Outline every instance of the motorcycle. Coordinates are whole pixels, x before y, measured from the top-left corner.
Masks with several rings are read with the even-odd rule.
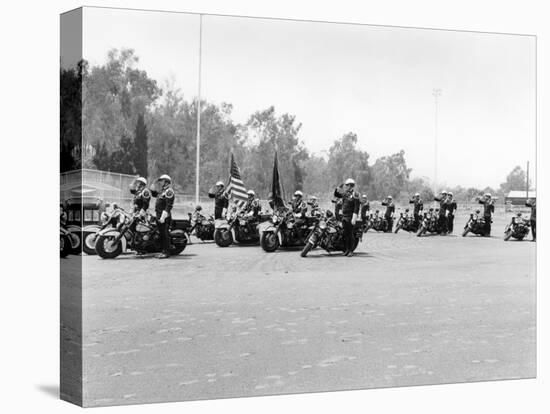
[[[469,233],[471,233],[482,236],[488,236],[487,232],[486,227],[485,219],[477,213],[470,213],[470,217],[465,225],[462,234],[463,238]]]
[[[125,220],[123,220],[124,216],[121,214],[120,210],[124,210],[115,203],[113,205],[113,211],[109,214],[105,212],[101,213],[100,219],[102,224],[98,225],[88,226],[87,230],[84,234],[83,241],[83,248],[84,252],[88,255],[96,255],[96,244],[97,238],[100,232],[106,228],[115,228]]]
[[[130,214],[119,208],[118,224],[116,228],[107,227],[99,232],[96,242],[96,251],[99,256],[106,259],[115,258],[128,249],[134,250],[140,252],[154,253],[162,251],[160,236],[156,219],[150,216],[145,218],[137,214]],[[186,248],[188,241],[188,237],[183,228],[185,225],[184,220],[172,220],[170,226],[169,232],[170,238],[170,244],[169,255],[178,255]]]
[[[253,244],[259,242],[260,236],[258,226],[261,220],[261,215],[257,218],[250,214],[246,214],[240,211],[236,211],[229,214],[226,220],[215,220],[214,241],[220,247],[226,247],[236,242],[243,244]]]
[[[523,218],[520,212],[518,215],[513,217],[511,222],[506,226],[504,234],[504,240],[507,241],[513,238],[521,241],[529,234],[530,228],[530,224],[529,220]]]
[[[341,221],[338,221],[331,211],[326,211],[325,214],[318,219],[306,240],[306,243],[301,253],[301,257],[306,257],[311,250],[319,246],[325,250],[330,254],[331,251],[345,251],[343,235],[343,226]],[[354,252],[362,238],[363,231],[360,223],[356,223],[354,227],[355,244],[353,250]]]
[[[321,214],[317,209],[314,216],[307,217],[303,221],[300,215],[296,215],[291,211],[282,211],[274,213],[271,217],[268,225],[261,234],[260,240],[260,244],[263,250],[267,252],[272,252],[276,250],[280,247],[285,247],[302,246],[306,243],[306,239],[314,223]]]
[[[188,233],[189,235],[194,233],[194,235],[202,241],[214,240],[215,222],[213,216],[207,217],[199,213],[191,214],[193,213],[188,213],[189,217],[190,225]]]
[[[62,226],[60,228],[60,258],[64,258],[70,254],[72,250],[72,242],[70,232]]]
[[[435,212],[431,208],[429,212],[424,213],[424,217],[422,218],[420,226],[417,233],[417,237],[420,237],[427,233],[438,234],[441,232],[441,228],[439,216],[439,209],[436,209]]]
[[[396,223],[394,233],[397,233],[401,229],[408,232],[416,232],[418,229],[418,223],[413,216],[409,213],[409,209],[407,208],[404,213],[402,211]]]
[[[388,228],[388,221],[383,217],[376,214],[372,217],[371,224],[371,228],[376,231],[379,232],[386,232]]]

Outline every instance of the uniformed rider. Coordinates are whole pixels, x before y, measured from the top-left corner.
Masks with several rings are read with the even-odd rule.
[[[419,193],[415,193],[411,200],[409,200],[409,204],[413,204],[413,216],[416,224],[419,224],[424,206]]]
[[[530,200],[532,199],[528,199],[524,205],[531,208],[530,223],[532,235],[532,241],[536,241],[536,199]]]
[[[343,187],[341,186],[335,189],[334,196],[342,200],[341,209],[342,222],[343,226],[344,250],[344,255],[352,258],[355,245],[355,240],[353,230],[354,227],[358,218],[360,206],[360,195],[355,189],[355,181],[349,177],[345,182]]]
[[[255,192],[252,190],[248,190],[247,193],[248,198],[243,208],[243,213],[250,216],[257,218],[259,214],[261,209],[261,205],[259,199],[255,197]]]
[[[160,187],[159,191],[152,194],[157,197],[156,198],[155,210],[160,236],[162,248],[162,252],[158,257],[159,259],[168,258],[170,255],[169,248],[170,250],[170,242],[169,229],[171,221],[171,212],[175,199],[175,193],[171,185],[172,181],[168,175],[162,174],[157,181]]]
[[[438,197],[434,197],[434,201],[439,202],[438,217],[439,234],[446,234],[447,230],[447,221],[446,217],[447,207],[446,209],[447,195],[448,195],[447,191],[442,191]]]
[[[457,209],[457,204],[453,197],[453,193],[452,192],[448,192],[445,207],[447,211],[446,222],[447,226],[447,230],[449,234],[453,233],[455,213]]]
[[[145,217],[150,204],[151,198],[151,191],[147,187],[147,180],[143,177],[138,177],[135,181],[133,191],[130,191],[134,194],[133,201],[133,209],[134,213],[139,213],[140,217]]]
[[[210,198],[214,198],[214,216],[215,220],[223,218],[223,213],[224,209],[227,209],[229,204],[229,200],[226,192],[224,183],[222,181],[218,181],[214,186],[209,192],[208,194]]]
[[[393,226],[394,217],[395,209],[395,205],[393,201],[393,197],[390,195],[386,197],[386,198],[381,204],[386,207],[385,214],[384,212],[384,217],[387,223],[387,228],[386,226],[385,232],[392,232]]]
[[[302,191],[298,190],[294,192],[294,194],[290,204],[291,204],[291,209],[294,214],[299,216],[298,218],[302,219],[306,219],[305,218],[307,211],[307,205],[303,200],[303,195]]]
[[[478,203],[483,205],[484,207],[483,215],[485,223],[485,228],[486,230],[485,235],[490,237],[492,219],[492,215],[494,212],[494,201],[490,193],[486,193],[483,197],[477,197],[476,199]]]

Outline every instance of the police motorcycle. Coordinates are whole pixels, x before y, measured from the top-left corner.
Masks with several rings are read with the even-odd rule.
[[[330,210],[326,210],[317,220],[313,228],[307,238],[306,243],[301,253],[301,257],[306,257],[309,252],[316,247],[320,247],[327,251],[330,255],[330,251],[345,251],[343,235],[343,225],[341,221],[337,220],[335,216]],[[353,229],[355,240],[353,250],[354,252],[362,238],[363,233],[361,223],[357,222]]]
[[[478,208],[475,213],[471,213],[462,233],[463,238],[470,233],[482,236],[487,236],[486,224],[484,217],[480,215],[480,211]]]
[[[215,222],[213,216],[211,215],[207,217],[201,213],[202,209],[202,206],[197,206],[194,213],[188,213],[189,219],[189,227],[187,231],[188,235],[194,234],[198,238],[202,241],[209,241],[214,240]]]
[[[408,232],[416,232],[418,229],[418,223],[415,219],[414,216],[409,213],[409,209],[406,207],[404,214],[402,211],[396,223],[396,227],[393,233],[397,233],[401,229]]]
[[[129,213],[120,207],[112,214],[116,214],[117,223],[115,228],[110,226],[105,228],[99,232],[96,242],[96,251],[99,256],[106,259],[110,259],[115,258],[124,252],[129,249],[142,253],[156,253],[162,251],[162,247],[156,219],[154,216],[148,215],[143,216],[138,213]],[[178,255],[184,250],[188,243],[188,239],[187,235],[182,227],[183,220],[175,220],[171,220],[169,233],[171,246],[169,250],[170,255]]]
[[[376,231],[379,232],[384,232],[387,230],[388,224],[387,220],[382,216],[379,215],[379,210],[376,210],[374,216],[372,216],[371,223],[371,228]]]
[[[513,217],[511,222],[506,227],[504,233],[504,241],[508,241],[512,238],[522,241],[529,233],[530,228],[530,224],[529,220],[522,217],[522,213],[517,213],[517,215]]]
[[[304,246],[307,238],[321,214],[320,210],[316,209],[311,216],[307,216],[303,220],[301,214],[296,214],[287,209],[281,209],[274,212],[269,221],[267,227],[262,231],[260,239],[260,244],[263,250],[267,252],[273,252],[280,247],[291,247]]]
[[[80,240],[79,233],[71,229],[71,226],[67,226],[67,214],[61,205],[60,218],[60,258],[64,258],[70,254],[79,254]]]
[[[227,247],[235,242],[242,244],[253,244],[258,243],[260,239],[259,224],[265,216],[259,215],[258,218],[254,217],[252,213],[253,212],[247,213],[234,207],[230,212],[228,212],[225,220],[221,219],[215,221],[214,240],[219,247]]]
[[[439,234],[441,229],[439,218],[439,208],[435,209],[431,208],[430,207],[429,212],[425,212],[420,224],[417,234],[418,238],[426,234],[426,233]]]

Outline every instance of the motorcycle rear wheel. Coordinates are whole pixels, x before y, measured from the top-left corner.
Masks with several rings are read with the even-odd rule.
[[[68,256],[71,251],[71,242],[68,236],[62,234],[61,236],[60,234],[60,258],[64,258]]]
[[[105,259],[112,259],[118,257],[122,252],[122,242],[119,240],[116,245],[112,245],[112,242],[115,238],[115,236],[99,236],[96,241],[96,251],[99,256]]]
[[[231,233],[228,229],[216,229],[214,233],[214,239],[216,244],[220,247],[227,247],[233,243],[233,237]]]
[[[260,244],[263,250],[267,252],[273,252],[278,249],[279,245],[279,240],[276,233],[270,231],[268,232],[263,232],[260,239]]]

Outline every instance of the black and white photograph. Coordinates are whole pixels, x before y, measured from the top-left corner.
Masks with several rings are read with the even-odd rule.
[[[88,407],[533,378],[537,375],[536,307],[537,185],[536,37],[532,35],[160,11],[83,7],[60,15],[60,141],[61,399]]]

